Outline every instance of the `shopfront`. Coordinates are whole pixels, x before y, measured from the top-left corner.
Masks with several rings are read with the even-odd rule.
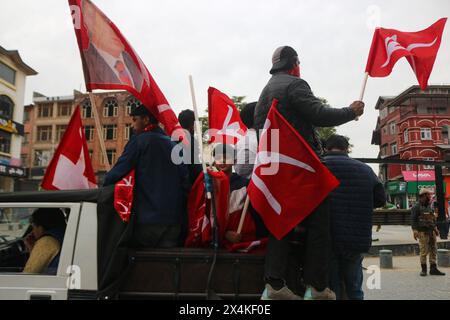
[[[390,181],[392,182],[388,182],[387,186],[386,191],[389,197],[388,201],[393,204],[398,208],[403,209],[407,208],[407,183],[403,181]]]

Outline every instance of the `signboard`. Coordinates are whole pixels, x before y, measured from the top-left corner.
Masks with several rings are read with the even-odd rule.
[[[389,182],[387,185],[387,193],[393,195],[398,194],[402,194],[406,193],[407,187],[407,183],[405,182],[399,181],[395,181],[393,182]]]
[[[419,180],[419,183],[415,182],[408,182],[407,192],[410,194],[414,194],[418,193],[421,189],[425,188],[430,189],[431,192],[434,193],[436,192],[436,185],[435,181],[424,181],[420,182]],[[444,191],[445,189],[445,182],[444,184]]]
[[[435,172],[433,171],[402,171],[403,176],[405,181],[409,182],[418,181],[435,181]]]
[[[23,125],[18,123],[11,120],[8,120],[0,117],[0,130],[2,130],[10,133],[19,135],[23,136],[24,134],[24,127]]]
[[[0,175],[3,176],[14,177],[21,178],[26,177],[26,170],[23,168],[19,167],[15,167],[2,164],[0,164]]]

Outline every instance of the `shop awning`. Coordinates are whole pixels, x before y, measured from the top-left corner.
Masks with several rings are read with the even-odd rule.
[[[433,171],[402,171],[403,176],[405,181],[409,182],[420,181],[435,181],[435,172]]]

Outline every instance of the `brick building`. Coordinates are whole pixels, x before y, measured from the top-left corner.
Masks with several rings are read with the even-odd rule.
[[[450,159],[450,145],[449,141],[450,119],[450,86],[430,86],[424,91],[418,86],[413,86],[396,97],[379,97],[375,108],[380,111],[376,128],[373,134],[372,143],[380,146],[379,157],[383,159],[395,159],[440,161]],[[416,201],[417,190],[424,187],[435,188],[433,166],[421,165],[390,165],[382,164],[380,168],[380,176],[387,185],[388,192],[402,207],[406,207]],[[411,181],[412,177],[416,177],[416,181]],[[448,169],[443,171],[448,174]]]
[[[105,161],[101,151],[99,139],[95,126],[91,103],[88,95],[74,90],[74,95],[58,97],[47,97],[38,93],[34,94],[33,104],[25,107],[25,137],[22,150],[22,161],[29,170],[28,179],[23,179],[18,190],[34,190],[38,189],[46,169],[67,127],[73,111],[76,106],[81,106],[82,119],[92,163],[99,183],[101,184],[106,170]],[[113,165],[122,152],[132,133],[132,119],[129,115],[131,110],[140,104],[138,100],[126,92],[95,92],[94,97],[102,128],[101,133],[106,146],[109,162]]]

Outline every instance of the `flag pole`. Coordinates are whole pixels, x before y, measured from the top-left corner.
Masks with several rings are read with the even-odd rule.
[[[361,91],[359,99],[359,101],[363,101],[364,96],[367,83],[369,74],[368,72],[365,72],[365,74],[363,82]]]
[[[245,219],[246,216],[249,208],[250,200],[249,196],[247,195],[243,210],[243,213],[242,211],[240,222],[237,230],[237,234],[241,234],[243,227]]]
[[[89,96],[93,113],[95,122],[95,125],[100,144],[100,147],[105,161],[104,161],[106,168],[107,172],[111,170],[111,166],[108,159],[107,154],[106,147],[103,138],[101,130],[101,123],[99,117],[94,95],[92,92],[89,92]]]
[[[360,94],[358,102],[359,101],[363,101],[366,87],[369,75],[368,71],[367,73],[366,71],[364,77]],[[355,121],[359,121],[359,117],[357,117],[356,116]]]
[[[200,119],[199,117],[197,103],[195,94],[193,78],[191,74],[189,77],[190,87],[191,94],[194,111],[195,117],[195,129],[197,137],[198,137],[199,149],[200,155],[199,153],[199,158],[202,164],[202,169],[205,176],[207,175],[207,168],[203,158],[203,147],[202,132]],[[212,198],[211,192],[207,190],[207,198],[210,199]],[[194,137],[191,137],[191,143],[194,143]]]

